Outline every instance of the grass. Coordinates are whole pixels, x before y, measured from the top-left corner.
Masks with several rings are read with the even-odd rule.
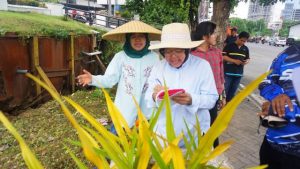
[[[64,148],[64,144],[68,145],[84,163],[93,166],[87,162],[83,156],[81,149],[77,146],[72,146],[64,140],[68,139],[73,140],[78,140],[76,132],[62,113],[59,104],[55,101],[50,101],[36,109],[29,109],[17,116],[8,116],[9,119],[19,132],[42,163],[45,168],[77,168],[74,162]],[[25,163],[22,157],[18,143],[12,135],[0,124],[0,163],[1,169],[22,168],[26,168]],[[80,104],[85,108],[93,115],[97,118],[105,117],[108,118],[107,109],[104,97],[99,90],[92,90],[90,91],[78,91],[70,96],[74,100]],[[80,115],[75,112],[74,115],[80,124],[87,125],[87,124]]]
[[[0,11],[0,36],[4,36],[7,32],[13,32],[20,36],[30,37],[35,35],[42,36],[49,36],[59,38],[67,38],[70,33],[72,32],[76,34],[91,34],[90,30],[95,28],[89,26],[63,17],[51,16],[34,13],[24,13],[12,12]]]

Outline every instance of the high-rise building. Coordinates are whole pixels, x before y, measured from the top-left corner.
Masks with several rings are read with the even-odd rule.
[[[286,0],[285,3],[284,9],[282,11],[281,16],[282,14],[282,19],[285,20],[300,21],[300,0]]]
[[[201,1],[200,1],[198,10],[198,14],[199,22],[206,21],[206,20],[210,20],[211,14],[210,1],[208,0],[203,0]]]
[[[260,5],[258,0],[254,1],[255,2],[250,1],[248,15],[248,19],[251,20],[258,20],[263,19],[267,24],[270,20],[271,14],[271,7],[273,6],[269,5],[265,6]]]

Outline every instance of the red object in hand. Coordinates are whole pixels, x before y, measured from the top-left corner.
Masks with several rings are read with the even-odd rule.
[[[184,93],[185,93],[185,90],[183,89],[169,89],[168,92],[169,97],[173,97],[179,94]],[[162,100],[164,97],[165,91],[163,90],[159,92],[158,93],[156,97],[157,98]]]

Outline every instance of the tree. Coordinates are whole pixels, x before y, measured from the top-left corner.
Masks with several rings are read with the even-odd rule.
[[[125,8],[135,14],[139,14],[141,19],[145,22],[150,24],[153,25],[158,28],[162,28],[163,25],[174,22],[179,22],[188,23],[189,21],[189,14],[190,6],[188,1],[186,4],[185,0],[168,0],[164,1],[158,0],[150,0],[146,1],[138,0],[127,0],[126,2],[126,6]]]
[[[282,27],[279,31],[279,36],[284,37],[288,37],[289,33],[289,31],[290,27],[295,25],[300,24],[300,22],[298,21],[284,21],[282,25]]]
[[[171,22],[188,22],[193,31],[198,22],[198,11],[199,3],[204,0],[163,0],[165,1],[157,0],[126,0],[126,4],[128,10],[132,12],[136,12],[140,14],[142,19],[146,22],[156,25],[160,28],[161,26]],[[225,30],[229,23],[229,17],[230,13],[233,9],[238,3],[244,1],[244,2],[249,0],[210,0],[213,4],[213,12],[212,21],[218,25],[217,30],[219,33],[219,37],[218,41],[223,42],[225,38]],[[284,0],[258,0],[262,5],[266,5],[273,4],[279,1],[286,1]],[[250,1],[256,1],[252,0]]]
[[[229,21],[229,17],[230,11],[232,11],[235,6],[240,2],[245,1],[245,2],[249,0],[210,0],[213,4],[213,14],[212,21],[213,21],[218,25],[217,30],[218,32],[219,30],[219,36],[218,40],[221,44],[224,41],[225,37],[225,32],[226,28],[228,25]],[[259,3],[262,5],[267,5],[274,4],[279,1],[285,2],[284,1],[286,0],[259,0]],[[254,1],[256,0],[252,0],[250,1]]]
[[[230,21],[230,25],[236,27],[238,27],[238,31],[240,32],[244,31],[249,32],[251,36],[268,36],[272,35],[272,31],[269,29],[267,27],[263,19],[255,21],[248,20],[244,19],[236,18],[231,18]]]

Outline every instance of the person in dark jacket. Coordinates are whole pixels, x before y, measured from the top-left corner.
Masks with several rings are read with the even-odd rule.
[[[242,78],[243,74],[244,65],[248,64],[250,59],[248,47],[244,45],[248,39],[250,35],[246,32],[241,32],[238,37],[238,38],[234,43],[228,44],[224,47],[223,52],[224,65],[225,83],[226,98],[226,102],[228,102],[233,98]]]

